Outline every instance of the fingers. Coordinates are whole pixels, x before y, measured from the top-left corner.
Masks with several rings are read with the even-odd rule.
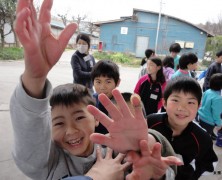
[[[102,159],[102,155],[101,148],[98,144],[96,147],[96,150],[97,160],[101,160]]]
[[[124,99],[122,95],[118,89],[114,89],[112,92],[113,95],[115,99],[118,106],[120,112],[122,113],[123,117],[131,117],[132,115],[130,111],[129,107]]]
[[[129,151],[126,156],[126,161],[129,162],[133,163],[133,164],[140,160],[140,156],[137,152],[133,151]]]
[[[136,119],[143,119],[145,124],[147,125],[147,122],[144,116],[142,109],[142,104],[140,96],[138,94],[134,94],[132,95],[130,100],[133,107],[134,107],[134,111],[135,113],[134,115]]]
[[[107,146],[107,150],[106,154],[105,159],[111,159],[112,158],[113,150],[108,147]]]
[[[174,156],[169,156],[167,157],[162,157],[162,161],[164,161],[168,166],[177,165],[175,166],[180,166],[184,164],[180,159]]]
[[[134,172],[132,172],[132,173],[126,176],[126,180],[140,180],[140,175]]]
[[[112,118],[112,119],[116,121],[120,119],[122,116],[122,115],[119,110],[111,101],[105,94],[100,94],[98,98],[99,98],[99,100],[103,105],[109,113],[109,114]],[[116,98],[115,99],[116,101]]]
[[[17,6],[16,9],[16,14],[17,14],[25,8],[29,8],[30,2],[30,0],[18,0]]]
[[[59,37],[59,41],[60,45],[62,51],[65,49],[70,39],[75,32],[77,28],[77,24],[73,23],[66,26],[66,27],[61,33]]]
[[[96,119],[104,125],[102,126],[104,126],[108,129],[111,124],[113,121],[112,119],[111,119],[106,115],[94,106],[90,105],[89,106],[88,104],[87,109],[94,117]]]
[[[42,24],[46,23],[50,23],[51,19],[51,9],[53,4],[53,0],[44,0],[41,7],[39,16],[39,20]]]
[[[96,133],[94,133],[90,135],[90,140],[95,143],[98,144],[104,145],[113,149],[112,146],[113,148],[112,143],[112,142],[110,138],[110,137],[107,136],[102,134]]]
[[[159,143],[155,143],[155,144],[152,150],[152,155],[155,159],[159,159],[160,161],[161,157],[161,144]]]
[[[142,156],[150,156],[150,150],[149,149],[147,140],[141,140],[139,144],[140,144],[140,149]]]
[[[14,25],[16,33],[17,34],[19,39],[24,46],[27,44],[24,42],[26,42],[30,39],[30,35],[28,29],[30,29],[29,20],[28,20],[30,17],[30,10],[27,8],[25,8],[21,10],[17,15],[16,20]]]

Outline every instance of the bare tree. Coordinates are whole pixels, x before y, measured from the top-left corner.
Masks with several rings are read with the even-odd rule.
[[[64,25],[65,26],[66,26],[68,21],[67,17],[67,13],[64,15],[60,14],[56,14],[59,16],[57,17],[60,17]]]
[[[78,27],[77,29],[77,33],[80,33],[80,25],[81,21],[85,20],[87,17],[87,15],[80,16],[79,13],[77,17],[73,16],[72,17],[72,21],[77,23]]]
[[[211,21],[207,21],[205,24],[201,24],[197,25],[201,28],[204,28],[205,29],[209,32],[216,35],[222,35],[222,15],[220,15],[222,14],[218,15],[218,21],[216,22],[212,20]]]
[[[93,33],[93,32],[97,31],[98,27],[96,26],[90,21],[91,22],[88,22],[87,28],[90,33],[91,36]]]
[[[18,44],[17,37],[14,31],[13,24],[14,21],[16,16],[15,17],[16,5],[16,0],[0,0],[0,31],[1,43],[1,47],[4,47],[5,39],[5,38],[8,34],[13,33],[15,38],[16,44],[17,46]],[[7,23],[10,27],[10,31],[9,29],[8,32],[5,32],[5,26]]]

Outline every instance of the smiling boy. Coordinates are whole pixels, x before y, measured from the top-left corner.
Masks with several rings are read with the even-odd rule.
[[[20,80],[11,98],[10,105],[10,112],[14,136],[14,140],[12,153],[15,163],[22,172],[32,179],[40,180],[44,179],[53,180],[61,179],[68,176],[83,175],[89,175],[94,179],[105,179],[109,180],[113,178],[117,180],[123,179],[125,169],[130,163],[121,163],[125,155],[118,154],[116,158],[112,159],[111,152],[103,158],[105,147],[98,153],[95,144],[92,140],[96,140],[98,135],[93,133],[95,128],[98,124],[97,120],[102,121],[109,117],[98,116],[99,110],[94,106],[94,101],[87,88],[78,84],[67,84],[56,87],[52,93],[52,86],[47,77],[49,72],[59,60],[69,40],[77,28],[76,24],[69,24],[61,33],[58,37],[53,36],[50,27],[50,21],[51,17],[50,12],[53,2],[52,0],[44,0],[38,18],[32,1],[23,0],[19,0],[17,4],[15,27],[16,34],[24,48],[24,56],[25,68],[20,78]],[[139,156],[139,160],[147,159],[158,160],[148,164],[143,162],[150,170],[147,179],[155,177],[161,177],[165,174],[168,164],[177,164],[181,162],[174,158],[173,163],[170,157],[163,160],[160,153],[161,148],[159,143],[153,148],[151,154],[147,144],[149,140],[148,132],[144,118],[135,125],[129,121],[127,126],[118,126],[119,122],[125,124],[125,120],[138,120],[126,109],[127,118],[124,117],[121,122],[112,121],[116,129],[111,126],[107,127],[111,136],[109,146],[118,152],[137,151],[141,148],[141,152],[149,152]],[[145,140],[146,148],[144,149],[139,144],[140,140]],[[134,174],[141,169],[140,163],[136,165],[137,169],[133,169]],[[133,132],[133,136],[129,136],[128,131]],[[120,113],[118,119],[123,117]],[[107,108],[109,109],[110,105],[106,104]],[[142,126],[139,132],[136,130]],[[161,161],[161,168],[158,167]],[[140,110],[138,114],[143,114]],[[119,133],[115,131],[118,128]]]
[[[147,117],[147,120],[149,128],[154,129],[158,131],[166,137],[171,144],[176,154],[178,154],[182,156],[184,162],[183,166],[178,167],[178,173],[176,177],[177,180],[185,179],[189,179],[196,180],[206,171],[212,172],[214,170],[213,163],[218,160],[216,155],[213,149],[212,141],[209,135],[202,129],[193,122],[197,113],[201,100],[202,94],[200,86],[193,78],[187,77],[178,77],[168,82],[164,94],[164,106],[166,110],[166,113],[160,114],[152,114]]]

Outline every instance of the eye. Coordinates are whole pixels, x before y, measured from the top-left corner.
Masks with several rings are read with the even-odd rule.
[[[190,104],[194,104],[195,106],[196,103],[191,101],[187,103]]]
[[[85,116],[80,116],[76,118],[77,121],[81,120],[85,118]]]
[[[177,99],[171,99],[171,101],[175,102],[179,102],[178,101]]]
[[[59,123],[55,123],[54,126],[61,126],[65,123],[61,122],[57,122]]]
[[[100,84],[100,81],[97,81],[94,83],[99,84]]]

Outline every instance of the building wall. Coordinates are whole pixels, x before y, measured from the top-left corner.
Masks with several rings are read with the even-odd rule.
[[[148,49],[149,48],[155,49],[155,43],[156,39],[158,18],[158,14],[149,13],[143,12],[137,12],[136,14],[138,18],[138,22],[127,20],[121,22],[117,22],[102,24],[100,26],[100,39],[103,43],[103,50],[107,51],[122,52],[129,52],[135,55],[136,51],[136,42],[137,36],[149,37]],[[169,45],[177,41],[183,44],[190,42],[194,44],[194,48],[183,48],[181,53],[188,52],[192,52],[197,54],[198,58],[203,58],[204,54],[207,36],[206,32],[204,32],[188,23],[172,18],[166,16],[162,16],[159,31],[157,51],[158,54],[169,54]],[[128,32],[125,34],[121,34],[121,28],[125,28],[123,27],[128,28]]]

